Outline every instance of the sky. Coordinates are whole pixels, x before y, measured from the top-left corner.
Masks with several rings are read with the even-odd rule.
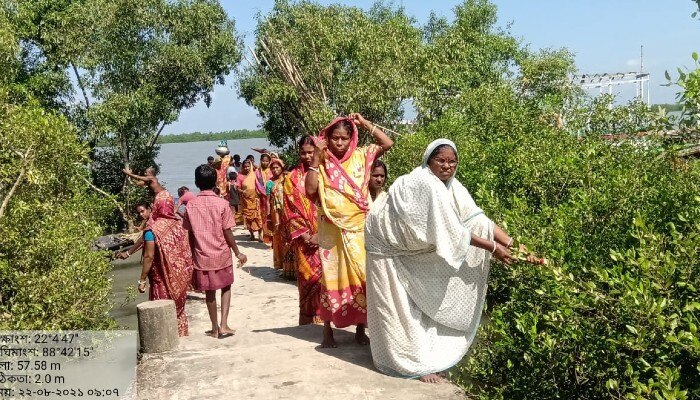
[[[700,20],[690,18],[696,7],[695,2],[688,0],[589,0],[585,1],[563,0],[492,0],[498,8],[498,27],[509,28],[510,33],[532,49],[565,47],[575,54],[576,65],[580,73],[585,74],[640,71],[640,46],[644,46],[644,71],[651,73],[651,103],[673,103],[678,88],[660,86],[666,83],[664,71],[675,72],[677,67],[690,67],[694,66],[691,54],[695,51],[700,52]],[[238,98],[235,84],[236,76],[231,74],[224,85],[216,86],[213,95],[213,102],[209,108],[201,102],[191,109],[183,110],[178,120],[164,129],[164,134],[218,131],[238,129],[257,129],[261,122],[256,110]],[[222,0],[222,5],[236,24],[237,33],[243,37],[248,55],[254,39],[257,12],[267,13],[273,6],[274,0],[239,1]],[[401,5],[421,24],[426,23],[431,11],[452,20],[453,9],[462,0],[437,0],[433,1],[407,0],[395,0],[392,4]],[[368,10],[375,0],[343,1],[316,0],[323,5],[337,3],[356,6]],[[634,95],[635,88],[630,85],[619,96]]]

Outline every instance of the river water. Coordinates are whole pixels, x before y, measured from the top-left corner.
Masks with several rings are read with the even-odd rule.
[[[177,187],[186,186],[192,191],[197,192],[194,182],[194,171],[197,166],[206,162],[208,156],[216,156],[214,150],[218,145],[218,141],[210,142],[172,143],[162,145],[157,162],[160,166],[159,180],[169,191],[173,196],[177,197]],[[113,262],[112,278],[113,282],[114,306],[110,313],[120,327],[127,329],[137,329],[136,304],[148,300],[147,293],[128,296],[129,291],[133,292],[140,274],[140,251],[127,260],[118,260]],[[266,138],[256,138],[254,139],[229,140],[228,145],[232,155],[239,154],[243,160],[247,155],[252,154],[258,159],[259,154],[250,148],[272,148]]]

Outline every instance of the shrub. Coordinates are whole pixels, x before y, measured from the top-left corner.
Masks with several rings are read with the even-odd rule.
[[[0,214],[0,323],[0,329],[99,329],[111,327],[115,324],[107,314],[111,302],[110,265],[104,254],[90,249],[93,239],[103,233],[101,223],[110,211],[109,204],[87,192],[88,172],[85,164],[88,159],[88,149],[78,141],[75,129],[65,118],[46,111],[36,103],[16,104],[7,103],[0,88],[0,131],[0,198],[5,206]]]

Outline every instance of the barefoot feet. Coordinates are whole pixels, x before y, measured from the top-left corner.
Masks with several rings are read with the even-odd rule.
[[[233,336],[235,333],[235,329],[231,329],[230,327],[226,326],[221,326],[219,330],[219,334],[218,338],[221,339]]]
[[[355,337],[356,342],[361,345],[369,345],[370,341],[369,337],[366,335],[365,330],[365,326],[361,324],[357,326]]]
[[[323,348],[337,348],[337,344],[334,339],[333,332],[332,328],[328,322],[324,324],[323,336],[323,340],[321,346]]]
[[[428,374],[419,378],[420,381],[426,383],[440,383],[444,381],[443,377],[437,374]]]

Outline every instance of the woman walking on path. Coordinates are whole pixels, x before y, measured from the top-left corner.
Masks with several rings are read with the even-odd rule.
[[[143,237],[144,242],[143,247],[142,270],[138,285],[139,292],[145,292],[146,276],[150,282],[149,295],[149,300],[169,299],[174,300],[178,322],[178,332],[180,336],[188,336],[188,320],[185,312],[186,292],[191,282],[193,270],[193,264],[187,234],[174,212],[174,202],[172,196],[164,190],[157,193]]]
[[[272,174],[271,178],[266,184],[266,191],[269,201],[270,214],[267,222],[270,226],[269,228],[272,233],[273,265],[275,269],[282,270],[285,277],[290,279],[296,276],[295,271],[288,271],[283,269],[285,256],[289,249],[289,243],[286,226],[284,222],[284,204],[283,185],[285,177],[283,173],[284,169],[284,164],[282,160],[276,158],[271,161],[270,169]],[[293,273],[289,276],[286,274]]]
[[[299,142],[299,164],[288,173],[284,181],[284,216],[289,234],[291,250],[290,255],[293,255],[296,269],[299,297],[299,325],[323,323],[320,314],[320,298],[322,269],[318,251],[318,239],[317,208],[306,195],[305,184],[305,178],[314,154],[315,148],[312,137],[305,135]]]
[[[365,333],[366,322],[364,225],[369,206],[368,184],[372,165],[376,158],[391,148],[394,141],[359,114],[352,114],[345,118],[338,118],[320,132],[311,164],[305,178],[307,196],[319,202],[319,253],[323,270],[321,296],[321,316],[324,321],[324,326],[322,347],[337,347],[330,322],[340,328],[357,324],[356,339],[359,344],[369,344],[369,339]],[[356,124],[368,130],[378,143],[358,148],[358,133]]]
[[[262,231],[262,240],[268,244],[272,243],[272,239],[273,233],[269,228],[267,223],[270,213],[268,192],[267,194],[266,185],[272,175],[270,166],[271,164],[271,157],[269,153],[263,153],[260,157],[260,167],[255,170],[256,182],[256,188],[259,198],[260,215],[263,222]]]
[[[246,158],[242,165],[241,173],[238,175],[237,182],[239,189],[240,207],[245,226],[250,231],[250,241],[255,240],[255,234],[257,231],[259,240],[262,241],[261,235],[262,223],[260,211],[258,194],[256,190],[256,176],[253,167],[253,162]]]
[[[373,360],[377,368],[385,374],[419,378],[425,382],[437,382],[443,379],[435,373],[446,370],[461,360],[466,353],[476,333],[483,308],[491,257],[495,258],[508,265],[512,262],[510,247],[512,239],[489,219],[475,203],[466,188],[454,177],[458,161],[456,146],[450,140],[442,139],[430,143],[423,156],[422,165],[396,180],[384,198],[375,202],[367,218],[366,226],[368,319]]]
[[[237,181],[238,173],[234,171],[235,172],[229,172],[228,177],[228,195],[229,205],[234,216],[234,221],[238,221],[238,218],[240,214],[239,209],[240,203],[239,190]]]

